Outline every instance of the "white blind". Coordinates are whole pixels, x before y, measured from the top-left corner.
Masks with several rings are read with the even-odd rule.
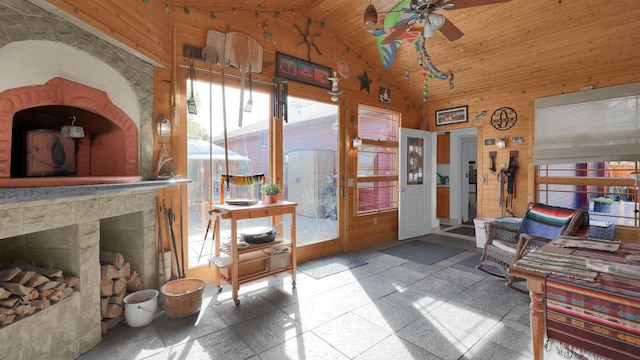
[[[535,115],[534,164],[567,164],[600,161],[640,161],[640,83],[630,84],[601,89],[537,99],[535,103]]]

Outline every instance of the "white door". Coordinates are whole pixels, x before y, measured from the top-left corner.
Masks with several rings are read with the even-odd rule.
[[[431,233],[432,214],[435,207],[431,201],[435,193],[434,176],[435,162],[434,153],[435,142],[433,133],[421,130],[400,128],[400,175],[399,198],[398,239],[403,240]]]

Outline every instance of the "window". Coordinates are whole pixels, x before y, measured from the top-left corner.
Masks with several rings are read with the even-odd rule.
[[[539,165],[536,180],[538,196],[537,201],[548,204],[589,210],[591,220],[613,222],[618,225],[639,226],[638,212],[634,211],[638,208],[637,185],[631,177],[631,173],[640,171],[640,162],[610,161],[577,164],[555,165]],[[611,203],[609,206],[600,207],[593,201],[596,197],[610,199]]]
[[[397,209],[398,203],[398,133],[397,128],[399,114],[371,107],[360,105],[358,112],[358,135],[362,140],[363,146],[358,150],[357,173],[357,213],[361,214],[386,210]]]
[[[228,152],[225,153],[224,120],[222,102],[222,88],[219,83],[220,76],[216,74],[210,87],[209,81],[195,81],[194,97],[198,114],[187,114],[187,166],[188,178],[192,180],[188,187],[188,209],[189,267],[206,265],[213,250],[212,238],[213,229],[208,212],[211,204],[219,204],[222,174],[247,175],[265,173],[267,183],[270,179],[269,168],[269,145],[270,95],[271,89],[254,81],[252,97],[253,105],[250,112],[243,112],[243,126],[239,127],[238,115],[240,110],[240,90],[237,81],[225,79],[226,121]],[[243,198],[260,199],[259,183],[251,186],[231,186],[225,193],[225,198]],[[221,224],[222,238],[229,235],[229,225],[226,221]],[[268,218],[252,219],[252,226],[268,224]],[[192,96],[189,90],[187,98]],[[245,105],[248,100],[245,95]],[[191,89],[188,82],[187,89]]]

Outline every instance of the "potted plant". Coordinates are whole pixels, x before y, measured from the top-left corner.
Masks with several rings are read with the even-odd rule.
[[[275,183],[273,184],[265,184],[261,186],[261,191],[264,197],[263,199],[263,203],[268,204],[274,203],[278,201],[278,196],[281,192],[281,188],[280,188],[279,184]]]
[[[610,212],[610,207],[613,202],[613,199],[606,197],[601,197],[603,196],[592,199],[594,203],[594,211],[597,212]]]

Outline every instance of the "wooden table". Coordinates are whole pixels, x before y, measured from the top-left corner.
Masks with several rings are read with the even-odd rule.
[[[531,300],[530,307],[530,323],[534,360],[543,360],[544,356],[545,324],[544,304],[545,290],[545,282],[547,275],[539,272],[530,271],[511,266],[508,271],[511,276],[522,278],[526,280],[527,286]]]
[[[239,284],[249,282],[287,271],[291,272],[292,283],[295,287],[296,273],[296,210],[297,202],[280,201],[266,205],[261,202],[255,205],[215,205],[210,212],[215,218],[216,223],[215,246],[216,257],[221,255],[220,237],[220,221],[228,218],[231,222],[230,252],[228,252],[232,261],[230,265],[229,278],[225,279],[232,286],[232,297],[236,305],[239,305],[238,294]],[[238,220],[270,217],[272,227],[278,222],[284,214],[291,214],[290,240],[284,242],[280,241],[262,244],[251,245],[245,249],[238,249],[238,233],[237,224]],[[291,263],[290,267],[273,271],[262,271],[240,277],[238,268],[240,253],[255,252],[282,245],[289,245],[291,249]],[[216,266],[215,282],[220,289],[220,269]]]
[[[525,279],[531,300],[530,307],[530,323],[534,360],[542,360],[544,357],[544,346],[547,334],[547,314],[545,314],[545,298],[551,289],[547,289],[547,279],[550,274],[517,267],[517,262],[515,266],[511,266],[508,271],[510,275]],[[551,242],[540,249],[540,250],[558,254],[570,255],[590,259],[606,258],[611,261],[606,263],[613,265],[620,264],[624,264],[624,256],[630,254],[638,254],[640,247],[636,244],[622,244],[619,250],[614,253],[582,249],[573,249],[552,247],[553,242]],[[594,283],[582,282],[594,287],[608,282],[601,277],[609,278],[618,276],[612,273],[608,274],[599,273]],[[629,306],[638,309],[638,293],[628,299],[623,299],[623,306]],[[568,282],[578,282],[580,281],[554,274],[553,276],[554,282],[558,279],[563,279]],[[631,358],[639,358],[640,352],[635,347],[636,354],[631,355]],[[636,287],[638,282],[634,282],[632,289],[634,293],[636,288],[640,294],[640,287]],[[638,346],[638,336],[634,334],[632,342]],[[607,297],[606,293],[597,293]],[[636,322],[635,327],[639,327]]]

